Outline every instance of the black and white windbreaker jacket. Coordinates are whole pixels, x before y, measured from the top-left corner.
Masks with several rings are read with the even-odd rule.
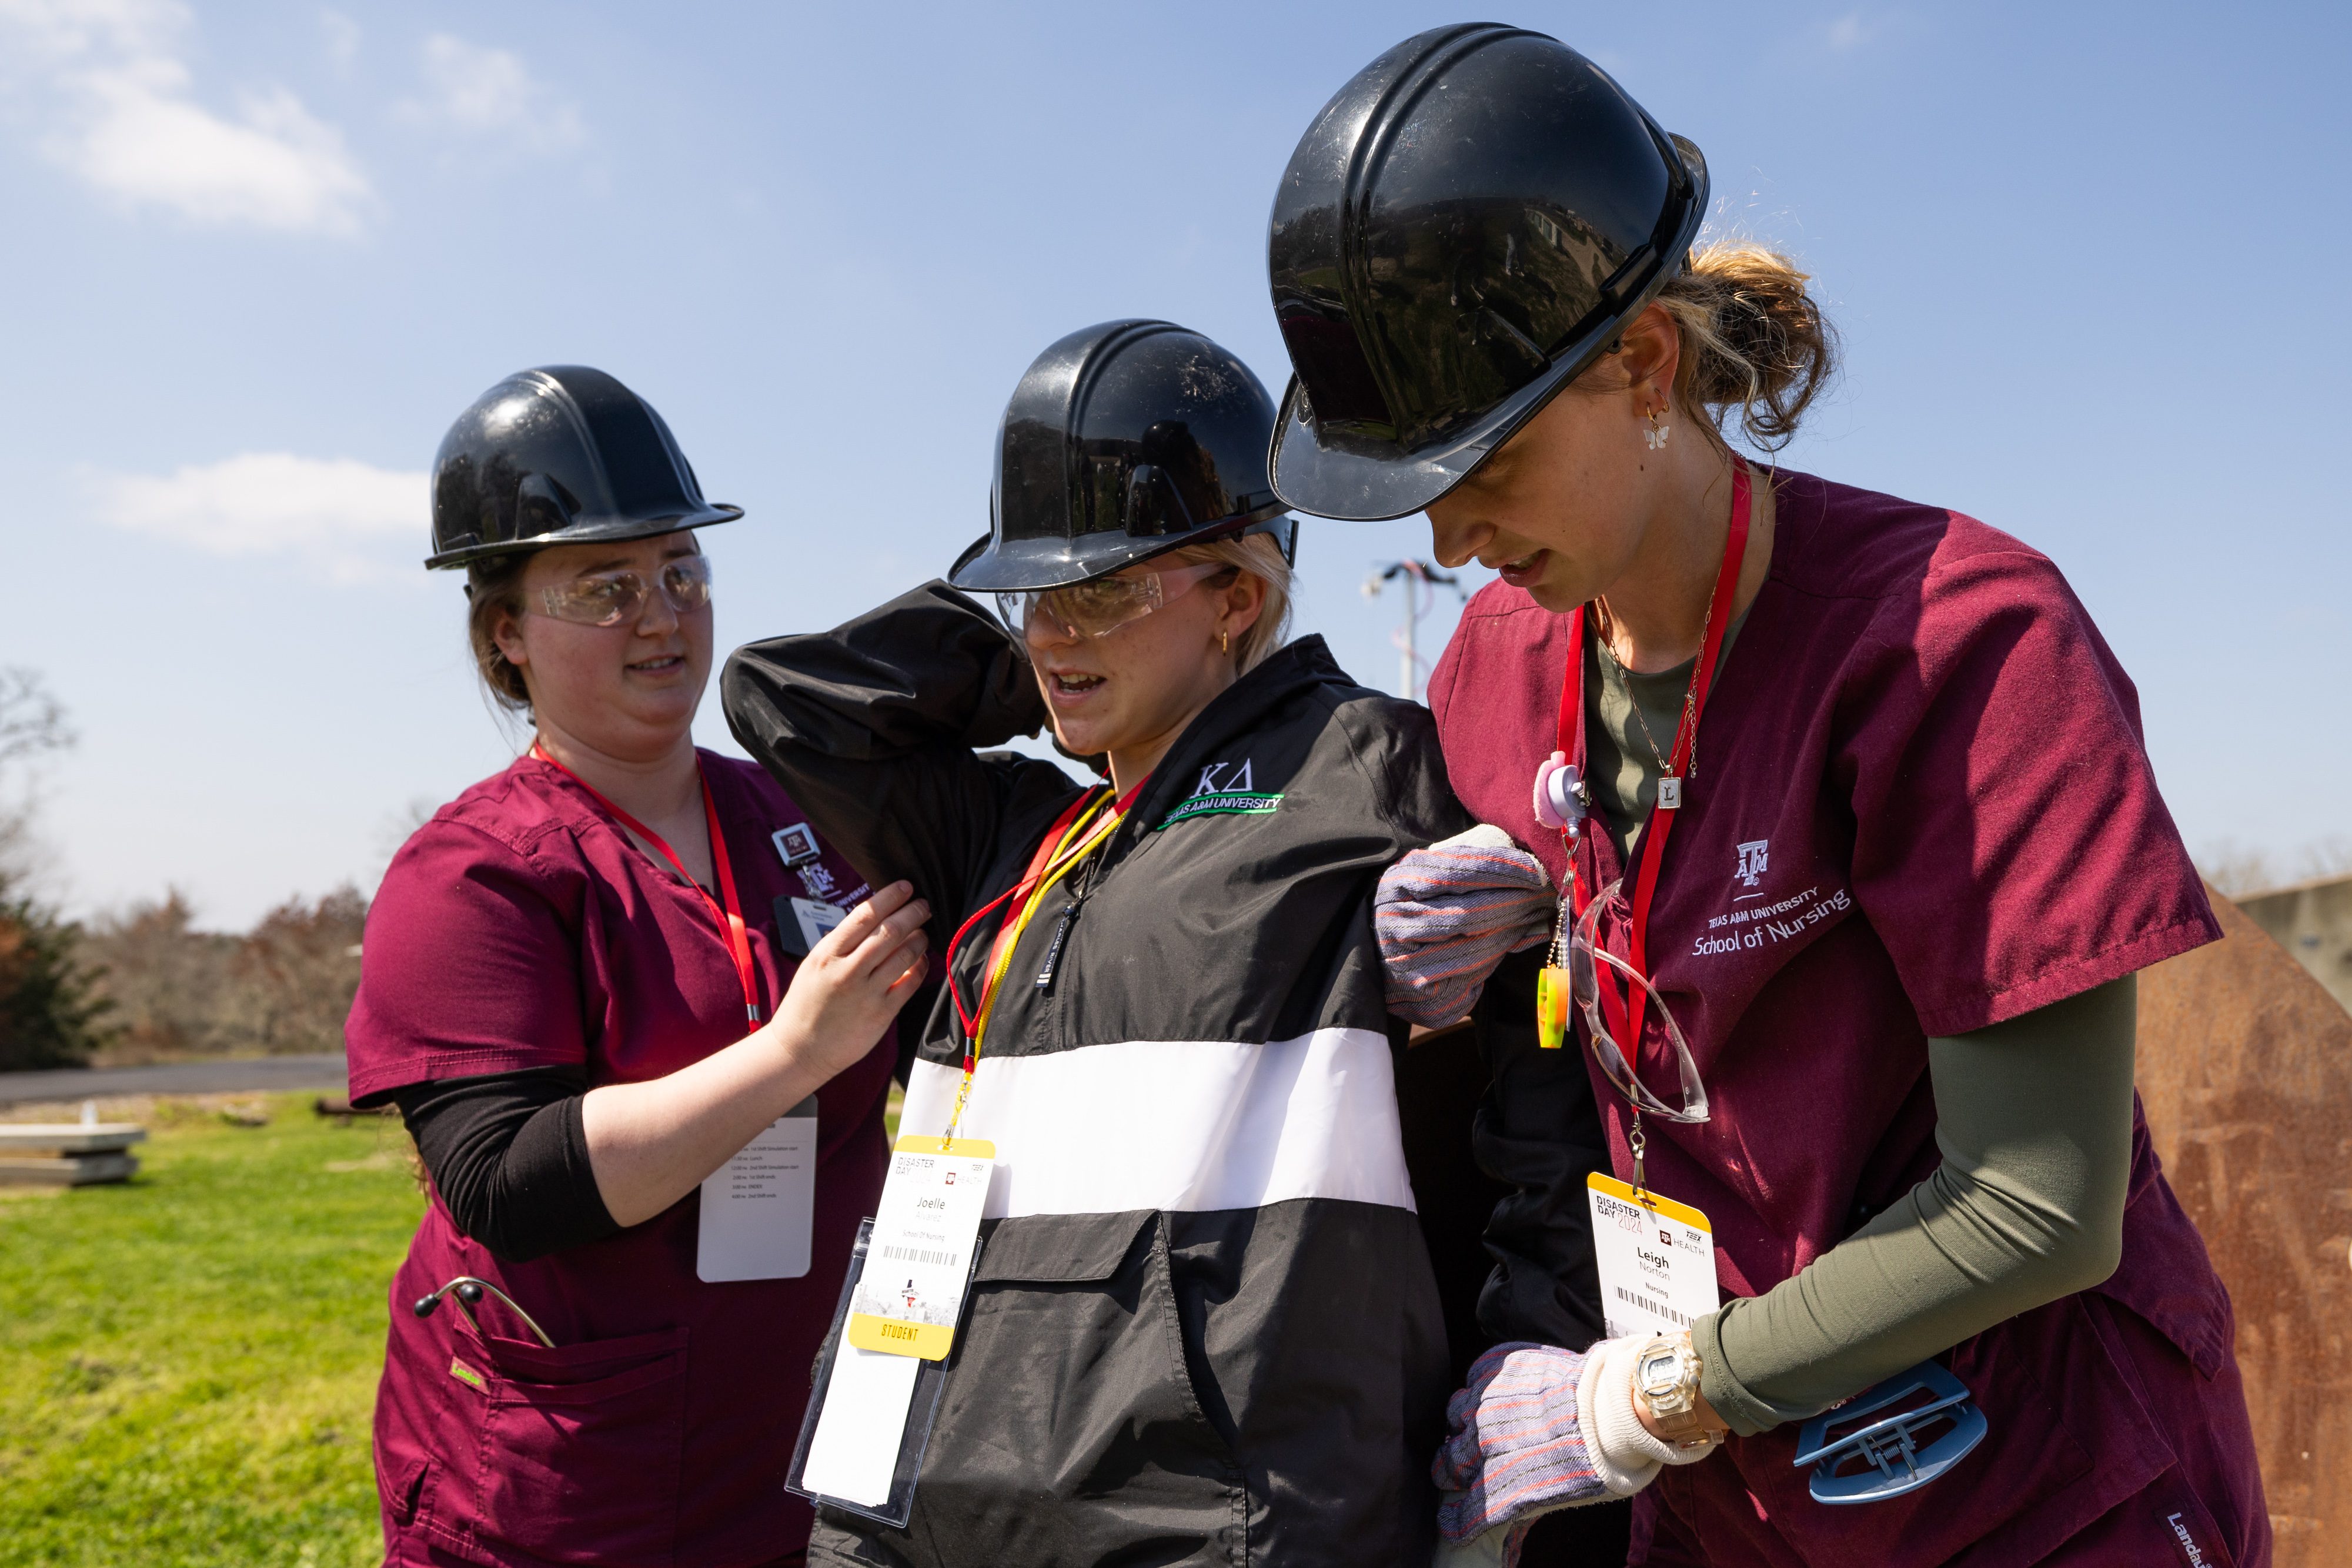
[[[1426,709],[1354,685],[1314,637],[1279,650],[1212,703],[1177,741],[1112,839],[1047,894],[1010,959],[962,1129],[995,1142],[1000,1161],[976,1283],[905,1531],[827,1511],[818,1522],[811,1562],[978,1568],[1130,1563],[1373,1567],[1426,1563],[1435,1540],[1430,1468],[1450,1386],[1444,1333],[1401,1147],[1391,1054],[1402,1034],[1387,1015],[1370,904],[1380,873],[1399,853],[1464,828]],[[971,601],[936,581],[825,634],[782,638],[739,650],[722,681],[730,725],[850,862],[877,883],[906,877],[932,905],[935,953],[968,914],[1012,886],[1077,786],[1048,761],[973,750],[1038,730],[1045,713],[1024,651]],[[942,995],[910,1075],[901,1130],[942,1131],[960,1082],[961,1030]],[[967,999],[993,936],[991,921],[953,958]]]

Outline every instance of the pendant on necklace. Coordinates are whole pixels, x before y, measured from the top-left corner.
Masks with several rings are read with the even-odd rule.
[[[1683,779],[1678,776],[1667,775],[1660,778],[1657,789],[1656,803],[1660,810],[1679,810],[1682,804],[1682,790]]]

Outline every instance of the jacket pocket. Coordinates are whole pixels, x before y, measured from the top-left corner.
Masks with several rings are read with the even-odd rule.
[[[1162,1217],[1150,1210],[1108,1215],[1031,1217],[996,1224],[976,1270],[971,1303],[924,1464],[907,1536],[944,1568],[971,1568],[1239,1558],[1246,1490],[1232,1448],[1203,1415],[1184,1355]]]
[[[489,1364],[480,1371],[481,1416],[471,1518],[439,1521],[466,1540],[479,1560],[504,1568],[541,1568],[548,1564],[608,1564],[617,1568],[668,1568],[672,1563],[680,1488],[688,1330],[677,1329],[552,1348],[505,1339],[460,1337],[459,1359],[474,1349]]]

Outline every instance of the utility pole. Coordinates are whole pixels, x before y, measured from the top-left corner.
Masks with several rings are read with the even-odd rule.
[[[1411,559],[1376,565],[1361,589],[1368,601],[1379,598],[1386,583],[1402,578],[1405,595],[1404,615],[1391,641],[1401,653],[1399,694],[1408,700],[1418,700],[1421,691],[1421,664],[1416,636],[1419,622],[1434,609],[1438,586],[1452,587],[1458,599],[1467,602],[1456,575],[1441,570],[1432,563]]]

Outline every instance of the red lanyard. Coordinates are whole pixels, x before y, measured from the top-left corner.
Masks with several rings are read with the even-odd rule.
[[[1730,617],[1749,532],[1751,483],[1745,465],[1735,461],[1732,512],[1725,552],[1712,594],[1704,640],[1655,805],[1637,847],[1641,859],[1628,926],[1628,961],[1646,977],[1646,926],[1661,865],[1679,809],[1665,804],[1665,779],[1683,779],[1690,768],[1698,726]],[[1583,656],[1586,607],[1580,605],[1570,614],[1568,661],[1557,725],[1557,747],[1582,768],[1585,765]],[[1637,1065],[1648,993],[1629,984],[1622,999],[1602,966],[1596,965],[1601,1001],[1631,1065]],[[1592,894],[1583,883],[1574,841],[1567,841],[1574,913],[1580,917]]]
[[[725,907],[687,872],[677,853],[663,838],[593,789],[554,758],[535,739],[530,756],[563,772],[622,825],[652,846],[699,897],[711,913],[734,963],[742,991],[748,1020],[756,1026],[761,1019],[758,977],[720,823],[707,780],[698,770],[712,858]]]
[[[1090,790],[1076,798],[1045,832],[1020,882],[969,916],[950,940],[945,960],[949,972],[949,990],[964,1030],[965,1047],[962,1068],[968,1081],[976,1064],[982,1032],[991,1013],[997,988],[1009,966],[1010,954],[1045,891],[1079,860],[1108,839],[1149,779],[1149,775],[1120,796],[1106,817],[1095,821],[1080,841],[1064,853],[1064,847],[1108,796]],[[954,953],[977,924],[1009,903],[1014,907],[1001,922],[982,968],[981,989],[972,1008],[967,1010],[952,977]]]

